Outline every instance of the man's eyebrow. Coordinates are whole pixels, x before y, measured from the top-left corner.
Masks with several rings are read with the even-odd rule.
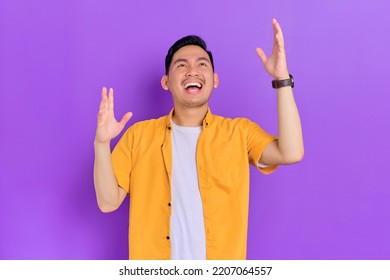
[[[183,58],[179,58],[177,59],[172,63],[175,64],[180,62],[184,62],[187,63],[188,61],[188,60]],[[197,61],[206,61],[210,63],[211,63],[209,59],[206,57],[200,57],[195,60]]]
[[[181,62],[187,62],[189,61],[183,58],[179,58],[177,59],[172,63],[175,64]]]

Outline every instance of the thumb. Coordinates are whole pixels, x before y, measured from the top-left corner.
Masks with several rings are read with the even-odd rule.
[[[128,121],[129,121],[132,116],[132,112],[127,112],[122,118],[119,123],[123,126],[125,126]]]
[[[264,52],[261,48],[256,48],[256,52],[259,57],[261,60],[263,64],[265,64],[267,60],[267,57]]]

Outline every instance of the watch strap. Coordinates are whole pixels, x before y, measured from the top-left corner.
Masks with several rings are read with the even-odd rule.
[[[290,78],[289,79],[279,80],[273,80],[272,83],[272,87],[275,88],[279,88],[287,86],[291,86],[293,89],[294,85],[294,79],[292,75],[290,74],[289,73]]]

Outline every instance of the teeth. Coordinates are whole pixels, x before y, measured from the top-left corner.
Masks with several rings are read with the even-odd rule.
[[[200,88],[203,86],[199,83],[195,82],[191,82],[184,85],[185,90],[186,89],[191,86],[195,86],[199,88]]]

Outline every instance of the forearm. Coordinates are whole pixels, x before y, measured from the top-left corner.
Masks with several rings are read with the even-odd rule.
[[[120,195],[120,191],[114,173],[112,165],[111,156],[110,143],[94,143],[95,154],[94,169],[94,182],[97,200],[99,208],[104,212],[109,212],[113,211],[118,208],[121,202]]]
[[[277,90],[278,118],[278,149],[282,158],[288,163],[294,163],[299,161],[302,159],[304,152],[302,131],[300,119],[299,114],[294,97],[292,89],[289,85],[286,87],[282,87]]]

